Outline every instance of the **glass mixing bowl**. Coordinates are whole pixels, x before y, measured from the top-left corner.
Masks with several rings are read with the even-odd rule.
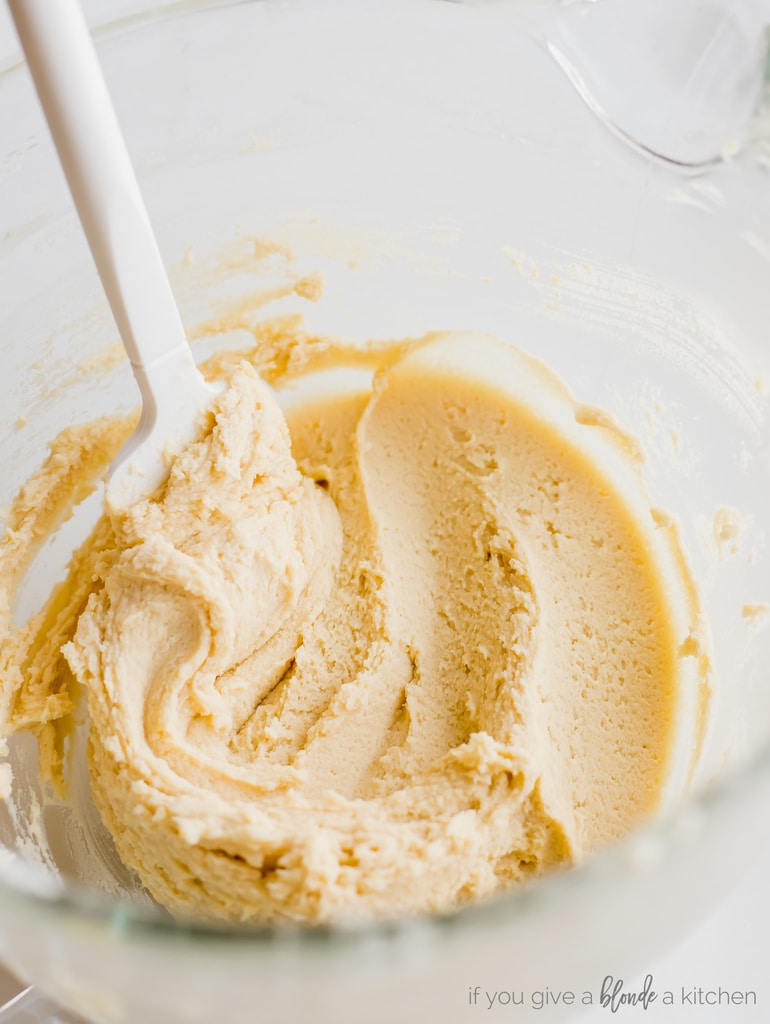
[[[152,906],[116,859],[88,800],[87,781],[75,786],[75,813],[40,790],[35,774],[35,743],[28,735],[11,739],[15,803],[0,810],[0,958],[62,1003],[99,1022],[320,1022],[469,1021],[474,989],[592,993],[595,1003],[605,975],[624,976],[672,943],[743,871],[770,831],[770,630],[763,629],[770,592],[770,424],[767,393],[770,386],[770,192],[761,119],[727,152],[694,168],[654,157],[608,126],[555,57],[537,12],[560,4],[265,0],[249,3],[117,4],[121,19],[98,31],[99,52],[197,356],[250,341],[242,316],[212,329],[215,316],[268,302],[257,315],[302,314],[310,328],[350,339],[399,338],[441,328],[495,333],[550,363],[579,399],[611,411],[646,446],[646,481],[655,502],[676,515],[713,631],[714,691],[701,756],[687,799],[673,801],[659,820],[573,871],[447,916],[358,927],[248,931],[177,924]],[[84,243],[26,71],[10,57],[0,77],[0,237],[1,499],[7,502],[46,455],[46,444],[63,426],[136,405],[137,394]],[[41,551],[21,590],[16,615],[21,620],[40,604],[97,514],[91,498]],[[320,303],[289,293],[297,278],[318,270],[327,282]],[[253,238],[279,243],[266,280]],[[571,1016],[580,1007],[561,1004],[539,1010],[538,1020]]]

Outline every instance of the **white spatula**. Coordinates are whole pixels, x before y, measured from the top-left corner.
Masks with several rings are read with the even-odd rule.
[[[212,402],[216,390],[207,385],[195,366],[140,191],[81,8],[77,0],[8,0],[31,73],[95,262],[143,399],[139,425],[113,464],[107,488],[108,502],[123,508],[153,491],[164,479],[168,468],[164,454],[194,440],[196,420]]]

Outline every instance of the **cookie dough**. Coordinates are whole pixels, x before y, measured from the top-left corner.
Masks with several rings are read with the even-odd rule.
[[[90,718],[89,764],[93,798],[122,858],[157,900],[177,915],[251,922],[327,922],[356,916],[445,911],[565,864],[625,833],[661,805],[682,736],[691,740],[682,710],[690,676],[706,672],[697,599],[669,518],[651,509],[640,480],[637,447],[604,415],[577,405],[552,373],[514,347],[486,336],[442,334],[383,353],[371,383],[315,390],[281,410],[273,392],[248,362],[236,363],[199,441],[175,459],[167,485],[126,512],[108,508],[45,609],[23,628],[7,628],[2,654],[4,733],[31,728],[40,739],[44,771],[64,784],[68,723],[83,688]],[[131,424],[111,419],[58,440],[50,459],[17,503],[0,555],[7,586],[6,613],[24,566],[56,515],[41,512],[41,493],[57,508],[56,482],[92,479],[124,439]]]

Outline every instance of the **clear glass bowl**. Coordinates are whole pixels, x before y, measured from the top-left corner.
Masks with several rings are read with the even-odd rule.
[[[81,784],[75,814],[38,791],[31,738],[13,738],[17,815],[0,808],[0,959],[59,1000],[95,1020],[158,1022],[418,1021],[429,1013],[449,1023],[471,1019],[473,988],[592,991],[595,1001],[604,975],[629,973],[675,940],[741,874],[770,831],[770,631],[743,610],[770,600],[770,428],[766,382],[770,382],[770,195],[761,134],[729,158],[689,170],[644,154],[602,123],[555,59],[531,4],[455,4],[436,0],[265,2],[126,5],[131,15],[99,31],[99,50],[182,309],[194,337],[201,323],[266,287],[250,262],[254,237],[278,239],[298,255],[273,264],[274,286],[315,269],[326,275],[326,294],[316,306],[296,296],[275,299],[263,313],[302,312],[310,327],[352,339],[400,337],[440,328],[491,331],[552,364],[579,399],[608,409],[646,445],[646,480],[656,503],[676,514],[713,630],[715,690],[701,758],[690,796],[645,829],[576,870],[452,915],[354,928],[242,931],[177,924],[150,905],[115,858]],[[25,69],[10,62],[0,77],[0,366],[6,385],[0,412],[4,502],[44,459],[47,442],[65,425],[137,404],[126,362],[112,359],[116,337]],[[94,501],[85,504],[38,557],[19,598],[19,618],[38,606],[96,514]],[[235,329],[194,341],[197,354],[249,340]],[[738,535],[717,539],[713,515],[721,508],[737,510]],[[539,1020],[570,1016],[576,1008],[560,1005],[539,1011]],[[35,867],[41,849],[49,849],[50,870]]]

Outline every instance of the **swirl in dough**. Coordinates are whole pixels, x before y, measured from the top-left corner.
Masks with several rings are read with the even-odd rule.
[[[241,921],[329,921],[353,915],[442,911],[560,865],[627,831],[659,805],[673,761],[680,702],[696,646],[697,603],[670,524],[652,513],[633,464],[633,447],[600,416],[579,408],[543,367],[504,343],[481,336],[437,335],[382,364],[371,386],[304,401],[284,417],[271,390],[247,364],[233,374],[200,439],[175,459],[167,485],[126,512],[110,509],[73,564],[66,641],[55,672],[69,671],[87,691],[90,717],[90,772],[94,799],[123,859],[158,901],[177,914]]]

